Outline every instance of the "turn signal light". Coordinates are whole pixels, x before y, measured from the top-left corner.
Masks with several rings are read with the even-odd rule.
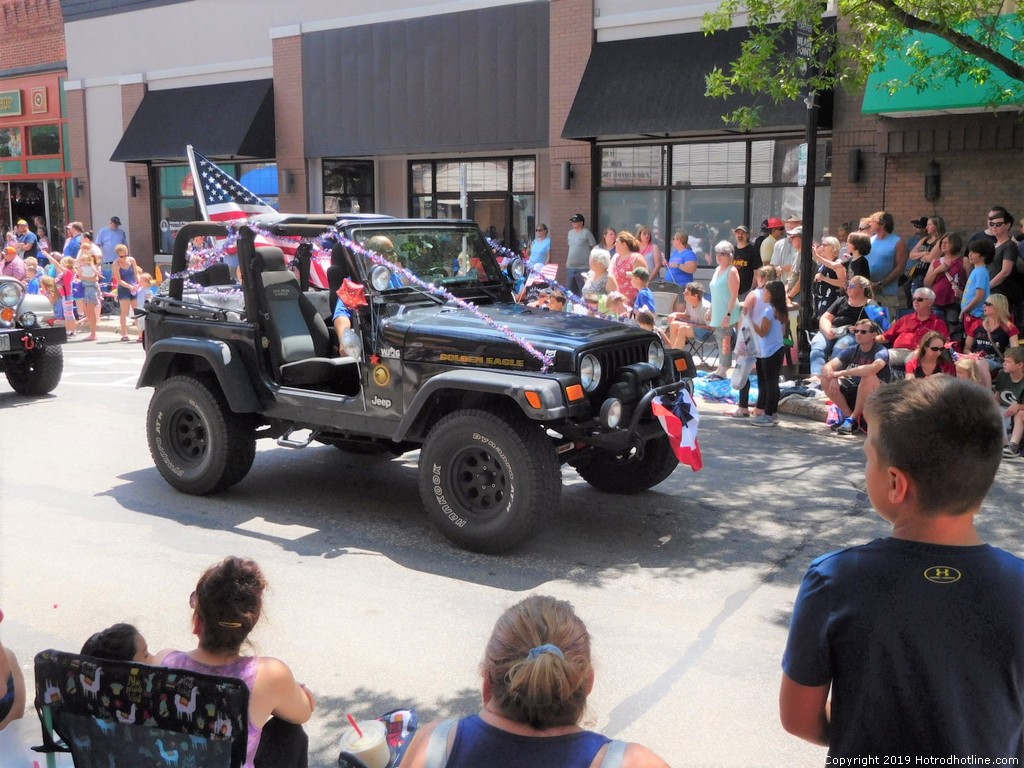
[[[678,373],[685,373],[688,369],[687,361],[685,357],[680,357],[675,360],[675,367]]]
[[[542,409],[542,404],[539,393],[535,391],[525,391],[525,397],[529,405],[535,409]]]
[[[14,309],[10,307],[4,307],[0,313],[0,318],[5,322],[9,323],[13,321],[15,315],[14,313]]]
[[[584,399],[585,395],[584,387],[578,384],[576,385],[571,385],[566,388],[566,394],[570,403]]]

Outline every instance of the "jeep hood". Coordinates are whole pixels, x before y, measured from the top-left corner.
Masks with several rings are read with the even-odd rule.
[[[540,362],[511,338],[509,333],[531,344],[541,353],[556,352],[555,370],[573,370],[575,354],[580,348],[587,347],[650,342],[655,337],[642,329],[617,322],[563,312],[556,312],[516,305],[502,304],[478,307],[477,311],[508,331],[499,330],[467,310],[447,306],[415,309],[384,321],[384,344],[403,351],[403,358],[408,361],[462,364],[509,369],[538,370]]]

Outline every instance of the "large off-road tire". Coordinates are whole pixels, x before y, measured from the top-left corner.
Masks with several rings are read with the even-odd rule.
[[[64,364],[63,349],[60,345],[51,345],[30,352],[16,365],[7,370],[6,376],[11,388],[21,395],[38,396],[50,393],[57,387],[61,379]]]
[[[151,400],[147,415],[147,437],[152,458],[159,472],[170,485],[180,491],[195,495],[205,495],[225,490],[243,479],[250,469],[255,457],[255,434],[249,419],[232,413],[214,377],[181,375],[170,378],[158,385]]]
[[[538,427],[521,417],[508,419],[482,409],[453,412],[435,424],[429,433],[420,455],[420,496],[430,518],[443,534],[460,547],[476,552],[499,553],[512,549],[535,534],[541,514],[550,514],[556,510],[561,489],[560,464],[552,443]]]
[[[624,455],[610,453],[593,455],[577,467],[577,473],[589,484],[602,492],[628,495],[640,493],[657,485],[666,479],[679,464],[670,444],[668,436],[662,436],[646,442],[642,458],[623,461]]]

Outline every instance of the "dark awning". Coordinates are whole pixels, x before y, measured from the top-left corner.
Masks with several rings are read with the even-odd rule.
[[[150,91],[145,96],[110,159],[115,162],[182,161],[186,159],[186,145],[193,144],[208,156],[222,158],[273,158],[276,154],[273,94],[273,80],[262,80]]]
[[[738,54],[748,31],[738,28],[706,37],[702,32],[597,43],[593,49],[562,134],[564,139],[665,138],[680,135],[730,132],[720,116],[741,106],[762,105],[763,127],[771,129],[804,128],[806,120],[806,108],[802,99],[775,105],[768,96],[738,95],[725,100],[705,97],[705,76],[716,65],[725,68]],[[831,127],[831,99],[823,99],[819,127]]]

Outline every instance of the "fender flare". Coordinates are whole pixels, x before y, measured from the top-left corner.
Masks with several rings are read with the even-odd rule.
[[[396,430],[393,440],[401,441],[409,434],[427,402],[438,392],[446,390],[460,390],[499,395],[512,400],[526,417],[533,420],[546,421],[568,418],[570,413],[564,394],[564,387],[578,383],[577,377],[564,374],[533,375],[483,370],[455,370],[445,372],[432,377],[418,389]],[[542,408],[538,409],[531,406],[524,395],[527,390],[537,392],[541,399]]]
[[[172,337],[154,342],[149,349],[136,388],[154,386],[167,378],[172,361],[176,358],[184,356],[204,359],[214,373],[232,411],[239,413],[250,413],[259,411],[262,406],[248,371],[240,357],[234,353],[230,345],[224,341],[199,339],[188,337]]]

